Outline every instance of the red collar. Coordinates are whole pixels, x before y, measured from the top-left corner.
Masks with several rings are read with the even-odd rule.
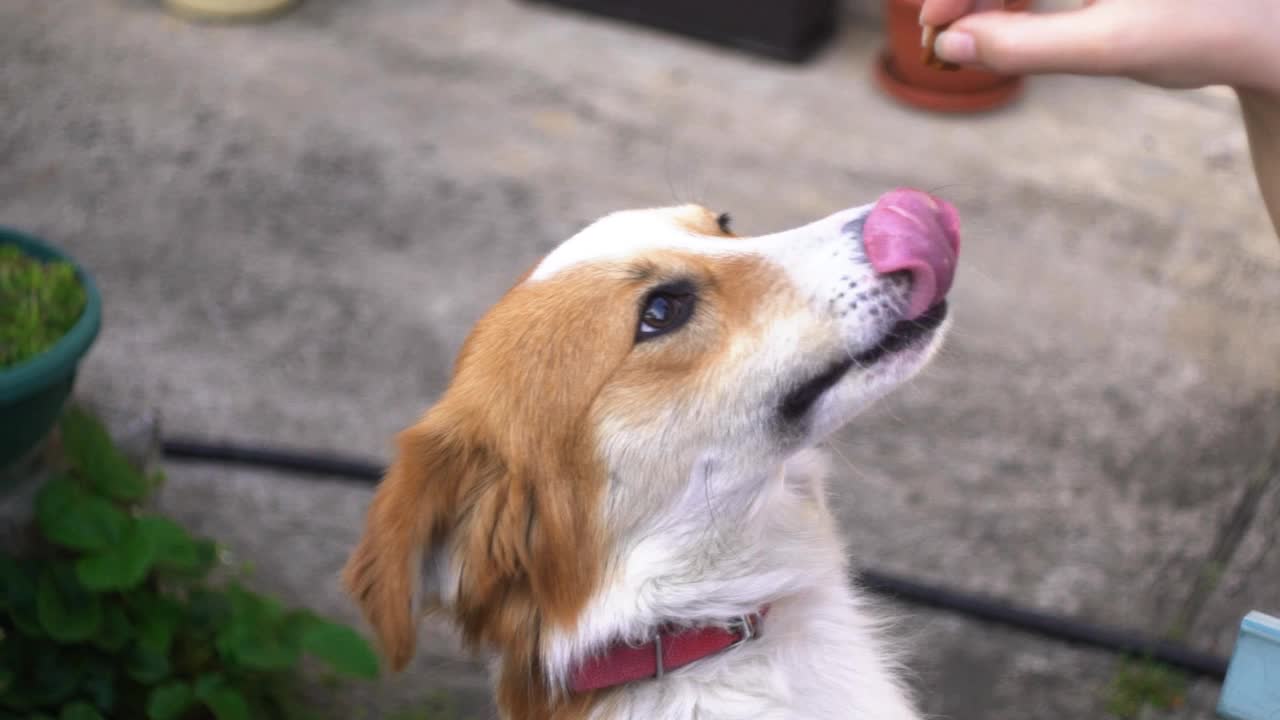
[[[611,687],[641,680],[660,678],[666,673],[723,651],[751,639],[759,634],[763,620],[769,609],[767,604],[757,612],[740,618],[728,627],[676,628],[665,626],[659,630],[655,640],[639,646],[619,642],[609,647],[607,651],[580,664],[572,673],[570,687],[573,692],[578,693]]]

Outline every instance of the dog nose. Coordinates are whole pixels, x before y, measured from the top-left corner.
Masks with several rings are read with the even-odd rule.
[[[953,206],[924,192],[905,188],[892,191],[881,197],[865,219],[862,235],[866,254],[874,270],[882,275],[903,271],[910,272],[912,282],[905,319],[914,319],[944,299],[952,284],[959,253],[959,216]]]

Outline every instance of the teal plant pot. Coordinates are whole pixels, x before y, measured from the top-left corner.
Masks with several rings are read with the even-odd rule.
[[[17,245],[23,252],[38,259],[67,261],[75,267],[86,296],[85,309],[76,323],[60,340],[40,354],[17,365],[0,370],[0,469],[16,462],[37,446],[55,424],[71,392],[80,361],[87,353],[98,335],[101,323],[101,300],[99,292],[90,275],[72,258],[46,242],[13,229],[0,227],[0,245]]]

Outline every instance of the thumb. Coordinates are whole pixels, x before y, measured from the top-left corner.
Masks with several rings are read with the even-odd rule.
[[[1004,74],[1067,73],[1088,74],[1119,74],[1117,40],[1123,37],[1123,23],[1112,3],[1097,3],[1078,10],[1046,14],[992,12],[976,14],[964,17],[939,36],[934,47],[942,59],[963,64],[977,64]]]

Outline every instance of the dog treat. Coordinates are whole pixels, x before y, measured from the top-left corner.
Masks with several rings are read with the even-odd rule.
[[[952,23],[947,23],[940,26],[924,26],[922,58],[922,62],[929,67],[944,71],[957,71],[961,69],[960,65],[943,60],[936,55],[934,47],[937,36],[948,29]],[[1011,4],[1011,0],[1002,0],[1001,9],[1007,10]]]
[[[938,34],[946,30],[951,25],[949,23],[939,26],[925,26],[923,40],[924,47],[922,53],[922,61],[926,66],[943,71],[957,71],[961,69],[960,65],[943,60],[937,56],[934,50],[934,45]]]

